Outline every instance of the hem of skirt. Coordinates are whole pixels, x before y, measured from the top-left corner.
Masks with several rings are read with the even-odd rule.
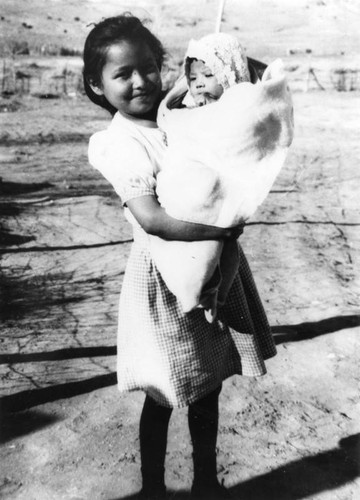
[[[270,352],[265,353],[267,354],[263,354],[263,360],[265,361],[274,357],[278,354],[276,347],[273,348],[275,349]]]
[[[163,406],[170,408],[182,408],[190,405],[201,399],[216,389],[224,381],[233,376],[243,376],[249,378],[259,378],[265,376],[267,373],[266,366],[262,372],[254,373],[249,373],[246,369],[245,372],[242,370],[232,372],[224,375],[221,379],[210,386],[204,393],[200,394],[193,395],[192,397],[184,398],[177,397],[177,401],[170,401],[166,398],[157,397],[149,388],[141,386],[135,386],[127,388],[125,387],[121,387],[118,382],[117,388],[120,393],[132,392],[141,391],[153,398],[157,403]]]

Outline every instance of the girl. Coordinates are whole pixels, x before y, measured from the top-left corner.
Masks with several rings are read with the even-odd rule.
[[[134,240],[121,291],[119,313],[117,374],[119,391],[142,389],[146,394],[140,421],[140,440],[142,487],[139,499],[165,499],[164,469],[168,426],[173,407],[188,406],[188,420],[193,448],[194,477],[191,495],[195,499],[228,498],[228,491],[217,481],[216,460],[216,445],[218,426],[218,400],[223,380],[234,374],[261,375],[265,373],[264,359],[275,355],[275,348],[269,326],[246,259],[241,250],[239,272],[230,292],[223,317],[209,325],[200,309],[184,314],[177,300],[166,287],[152,259],[149,249],[149,234],[172,240],[236,240],[243,227],[222,228],[179,221],[169,216],[159,204],[155,195],[156,181],[165,148],[163,135],[155,121],[159,103],[162,97],[160,71],[165,53],[160,42],[137,18],[129,14],[106,19],[95,26],[86,39],[84,50],[84,83],[87,94],[92,101],[110,111],[114,116],[108,128],[91,136],[89,147],[89,160],[111,183],[123,202],[126,215],[134,228]],[[230,314],[238,332],[230,331],[227,324]]]

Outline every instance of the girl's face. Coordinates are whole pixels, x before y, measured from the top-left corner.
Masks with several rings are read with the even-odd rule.
[[[197,106],[205,105],[218,100],[223,93],[223,87],[220,85],[210,69],[206,66],[204,62],[200,60],[195,60],[190,64],[189,79],[189,90]]]
[[[156,63],[154,55],[146,43],[138,42],[133,42],[124,40],[110,46],[107,53],[107,59],[102,71],[101,80],[101,85],[97,86],[92,85],[93,91],[99,95],[104,95],[109,102],[124,116],[139,118],[153,110],[154,107],[158,101],[162,87],[160,73]]]

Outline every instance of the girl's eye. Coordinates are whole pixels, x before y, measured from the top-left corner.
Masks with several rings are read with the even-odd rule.
[[[116,78],[124,79],[128,79],[130,77],[130,73],[128,72],[121,72],[117,74],[116,73]]]
[[[145,66],[144,70],[145,70],[146,73],[150,73],[156,71],[157,67],[154,63],[150,63],[149,65]]]

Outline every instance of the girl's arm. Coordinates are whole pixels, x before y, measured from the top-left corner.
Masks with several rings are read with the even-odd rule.
[[[243,231],[243,225],[236,226],[231,228],[222,228],[177,220],[168,215],[158,202],[155,196],[151,195],[147,195],[127,200],[126,204],[137,221],[144,230],[149,234],[158,236],[164,239],[186,241],[214,240],[225,239],[237,239]]]

